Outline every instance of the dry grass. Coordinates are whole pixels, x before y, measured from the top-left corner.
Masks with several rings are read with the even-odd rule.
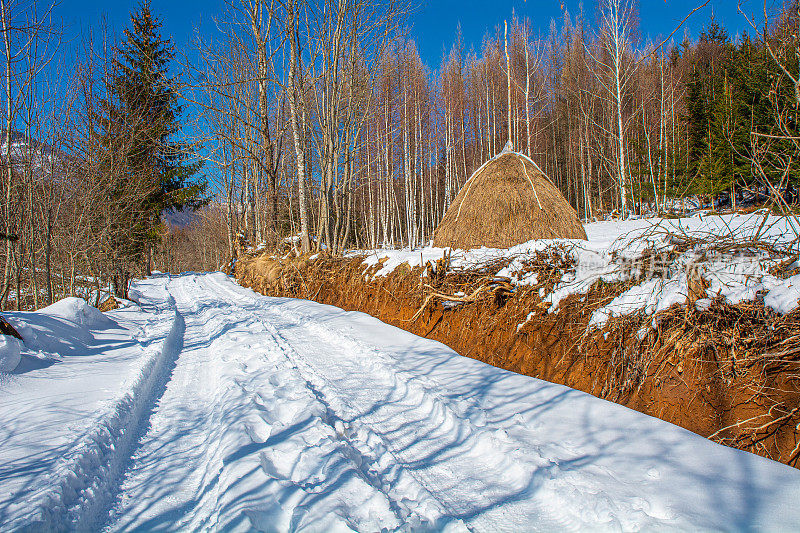
[[[459,193],[445,215],[435,233],[434,242],[436,246],[468,249],[483,246],[499,248],[505,248],[534,239],[567,238],[586,240],[586,234],[576,212],[556,188],[534,163],[519,154],[509,153],[499,157],[476,172]]]

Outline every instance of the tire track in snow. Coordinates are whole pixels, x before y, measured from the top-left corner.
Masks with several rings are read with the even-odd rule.
[[[591,473],[560,472],[559,461],[579,457],[581,452],[568,445],[552,439],[547,441],[547,455],[529,444],[541,439],[532,428],[516,427],[516,438],[503,429],[493,430],[486,429],[486,415],[481,411],[460,409],[458,403],[443,397],[437,389],[437,384],[422,374],[398,368],[393,357],[372,344],[350,337],[342,328],[318,321],[280,305],[271,305],[267,309],[317,336],[321,343],[341,346],[354,357],[364,362],[364,369],[370,376],[383,375],[388,377],[392,387],[396,387],[405,396],[409,390],[411,396],[430,397],[434,405],[441,406],[460,424],[469,428],[458,433],[469,435],[463,442],[464,447],[479,446],[488,441],[496,457],[498,451],[510,460],[497,463],[495,468],[487,468],[487,487],[493,484],[493,470],[500,477],[511,468],[529,477],[530,483],[525,492],[532,494],[536,492],[540,503],[537,510],[537,521],[544,530],[580,530],[590,523],[606,522],[615,523],[617,516],[628,516],[635,512],[657,520],[670,519],[657,509],[651,511],[650,504],[644,499],[636,497],[622,505],[604,492],[594,475],[608,476],[612,473],[600,467]],[[482,530],[496,530],[501,522],[507,526],[523,515],[512,512],[493,525],[485,516],[475,515],[465,519],[467,527]],[[453,516],[472,515],[457,504]],[[528,517],[533,506],[530,501],[525,505]],[[628,525],[618,522],[620,529],[629,529]],[[507,507],[513,510],[515,503],[511,502]],[[525,437],[518,441],[520,431]],[[462,498],[456,502],[467,501]]]
[[[51,482],[54,488],[45,498],[39,509],[40,518],[29,526],[33,530],[95,530],[102,525],[113,502],[123,473],[152,414],[159,398],[164,392],[176,359],[181,350],[185,325],[183,319],[176,309],[174,299],[169,299],[167,312],[171,312],[172,319],[163,342],[144,368],[130,392],[114,407],[112,415],[87,434],[76,447],[77,451],[66,458],[62,464],[54,468],[55,475]]]
[[[265,333],[288,363],[288,370],[294,373],[321,409],[318,415],[320,421],[329,428],[331,435],[338,443],[338,453],[348,462],[366,484],[382,495],[395,517],[398,524],[407,523],[414,515],[414,511],[394,500],[386,493],[386,482],[370,467],[369,460],[349,439],[343,425],[343,421],[325,400],[325,396],[316,389],[303,375],[292,356],[288,353],[280,335],[272,326],[243,308],[230,306],[230,319],[235,320],[236,314],[249,316],[249,320],[256,320],[263,328]],[[262,419],[265,424],[274,423],[272,414],[257,390],[255,391],[242,380],[233,380],[247,397],[251,398],[254,409],[261,414],[267,415]],[[271,426],[265,431],[251,421],[245,428],[253,445],[266,444]],[[263,450],[258,453],[265,475],[286,479],[277,470]],[[203,292],[215,294],[229,292],[218,284],[214,284],[211,290],[201,285],[196,278],[191,281],[197,283],[198,294]],[[309,484],[299,483],[300,488],[304,490],[314,490]],[[273,375],[272,385],[281,389]],[[285,389],[282,394],[291,394]],[[284,382],[283,387],[288,388]]]
[[[439,509],[435,512],[428,510],[427,515],[444,516],[448,522],[454,513],[448,506],[425,488],[424,484],[415,478],[413,473],[404,469],[399,461],[393,459],[387,464],[386,459],[392,455],[385,443],[367,445],[355,435],[340,413],[345,410],[354,411],[353,406],[343,409],[339,404],[343,401],[340,396],[333,397],[322,390],[330,390],[330,384],[311,367],[304,360],[269,321],[264,319],[260,298],[241,294],[232,289],[231,283],[221,283],[212,276],[206,276],[198,286],[198,293],[228,294],[238,306],[231,306],[231,311],[245,314],[256,319],[273,342],[288,366],[322,408],[318,416],[336,437],[342,447],[341,452],[365,482],[383,496],[403,529],[425,529],[435,526],[425,513],[418,512],[427,505],[419,502],[420,498],[428,500],[427,506],[435,505]],[[397,483],[397,476],[404,476],[405,491],[394,495],[392,489]],[[413,477],[414,494],[408,494],[408,476]],[[375,432],[370,440],[384,440]],[[265,472],[275,475],[274,469],[265,466]],[[381,453],[376,453],[376,448],[382,448]]]
[[[496,502],[506,504],[499,516],[489,516],[493,506],[484,506],[459,496],[458,486],[443,480],[438,474],[428,475],[424,472],[413,472],[420,482],[444,507],[450,516],[460,518],[467,529],[482,531],[516,530],[531,522],[531,514],[542,530],[581,530],[582,522],[577,516],[585,514],[585,509],[576,512],[590,500],[592,507],[599,505],[610,511],[614,508],[614,503],[601,495],[591,481],[572,479],[568,482],[561,478],[544,487],[559,469],[558,462],[531,448],[529,444],[516,440],[503,429],[486,428],[486,417],[481,410],[469,413],[436,391],[436,384],[423,375],[397,369],[391,356],[372,345],[352,338],[344,331],[277,305],[263,307],[270,314],[280,317],[290,325],[316,337],[321,345],[342,347],[340,361],[349,359],[360,361],[351,369],[360,373],[364,384],[382,377],[400,398],[421,398],[429,405],[430,419],[422,417],[416,421],[421,427],[442,419],[442,426],[449,425],[448,436],[458,447],[450,458],[456,458],[459,450],[487,452],[472,457],[473,463],[459,467],[456,472],[470,471],[480,475],[465,480],[474,484],[471,492],[495,496]],[[549,505],[535,508],[529,504],[520,506],[515,513],[515,496],[535,493],[545,494]],[[320,387],[340,397],[346,397],[348,392],[334,384],[308,363],[309,372],[330,387]],[[365,430],[377,433],[391,449],[397,450],[398,438],[383,439],[381,424],[360,423]],[[558,450],[557,458],[577,455],[558,443],[552,441],[547,443],[551,451]],[[416,464],[402,449],[392,453],[399,464]],[[337,367],[333,364],[323,367],[330,369]]]
[[[304,384],[321,408],[317,416],[322,424],[326,425],[338,443],[338,453],[350,464],[352,469],[356,471],[364,482],[382,495],[395,517],[398,523],[405,523],[414,514],[412,510],[392,499],[386,491],[386,483],[370,465],[370,458],[363,454],[351,441],[348,435],[343,421],[325,400],[324,396],[308,381],[303,376],[297,367],[293,365],[291,358],[286,356],[290,368]],[[295,483],[291,478],[279,473],[265,451],[260,451],[259,455],[262,465],[262,469],[267,475]],[[239,384],[243,391],[253,397],[254,408],[269,415],[264,422],[268,424],[274,420],[272,413],[263,400],[255,400],[260,397],[258,392],[252,392],[245,384]],[[260,432],[257,427],[249,426],[247,430],[253,444],[266,444],[268,438],[264,438],[264,432]],[[313,483],[296,483],[302,490],[314,491]]]
[[[607,523],[624,530],[634,528],[638,520],[669,520],[676,518],[636,494],[625,501],[605,492],[604,485],[612,472],[600,466],[573,471],[569,464],[574,461],[578,464],[585,452],[552,436],[543,435],[536,429],[526,427],[521,416],[505,429],[486,431],[487,417],[472,400],[464,402],[465,410],[459,403],[440,394],[442,384],[428,378],[426,374],[398,367],[399,360],[392,350],[384,351],[371,340],[364,341],[348,335],[349,326],[338,320],[313,320],[311,316],[297,312],[294,305],[283,305],[279,302],[266,308],[294,323],[304,330],[317,335],[321,343],[336,344],[353,354],[349,357],[364,361],[364,371],[371,375],[385,374],[401,390],[412,389],[449,409],[459,422],[467,425],[469,438],[463,440],[464,447],[481,446],[492,456],[503,455],[511,461],[495,462],[497,468],[484,470],[487,489],[472,492],[486,494],[504,483],[516,484],[526,475],[531,483],[522,491],[509,490],[505,502],[501,496],[496,502],[504,508],[498,513],[489,506],[482,512],[475,513],[471,511],[456,515],[463,517],[468,527],[480,530],[493,530],[518,524],[519,529],[534,522],[542,530],[567,530],[580,531],[590,524]],[[494,464],[488,457],[481,457],[476,463]],[[510,479],[505,475],[509,470],[518,472]],[[448,495],[453,487],[444,487],[442,492]],[[457,502],[470,504],[469,499],[458,498]],[[566,471],[560,467],[562,462],[568,465]],[[486,405],[490,411],[496,408]],[[493,421],[488,426],[497,426]]]
[[[355,434],[353,445],[364,450],[360,453],[378,463],[387,459],[425,493],[439,511],[423,513],[421,518],[441,527],[441,520],[456,520],[467,529],[492,530],[507,528],[517,522],[530,524],[530,509],[526,516],[512,514],[513,503],[490,518],[485,512],[492,506],[482,507],[480,502],[470,502],[461,497],[460,483],[470,484],[472,492],[508,498],[532,492],[556,464],[540,455],[531,465],[529,452],[527,465],[504,430],[492,431],[477,425],[434,391],[433,385],[419,382],[390,365],[390,356],[347,337],[341,332],[277,306],[261,297],[241,292],[213,278],[206,278],[217,292],[223,291],[244,305],[254,308],[271,335],[278,339],[286,356],[309,383],[309,387],[335,415],[337,420],[351,420],[348,430]],[[441,457],[425,457],[426,450],[417,450],[420,432],[437,441],[444,458],[456,464],[436,464]],[[338,385],[345,380],[388,393],[378,411],[390,411],[380,416],[371,412],[380,398],[355,394],[360,389]],[[544,509],[537,509],[536,518],[544,528],[557,528],[567,525],[562,516]],[[387,495],[398,502],[403,500],[403,491],[409,491],[408,485],[395,479]],[[396,420],[402,420],[415,428],[404,433]],[[286,337],[294,328],[303,332],[294,334]],[[421,499],[416,494],[410,501]]]
[[[168,300],[174,303],[176,312],[184,321],[184,342],[173,372],[173,378],[160,398],[158,408],[151,419],[151,425],[146,433],[142,434],[137,449],[133,454],[114,506],[110,510],[105,530],[156,529],[215,529],[215,513],[201,516],[191,510],[199,502],[185,501],[187,513],[175,512],[154,524],[142,523],[142,507],[157,503],[159,499],[172,499],[179,503],[199,483],[204,490],[202,498],[214,500],[219,494],[218,480],[222,474],[221,464],[225,452],[221,441],[225,431],[224,412],[212,408],[219,403],[217,396],[207,397],[208,393],[218,392],[208,380],[220,379],[218,375],[206,373],[208,350],[196,346],[198,341],[210,341],[226,334],[230,329],[247,323],[246,319],[219,320],[218,301],[201,292],[191,277],[174,276],[168,274],[163,277]],[[192,466],[183,479],[166,481],[166,474],[174,467],[178,467],[189,461]],[[184,399],[188,389],[196,395],[198,411],[190,414],[184,411],[190,405],[181,405],[175,401]],[[158,486],[162,482],[170,486],[168,490]],[[195,287],[187,287],[187,283],[193,283]],[[153,502],[140,501],[142,497]],[[136,486],[144,478],[144,484]]]
[[[426,394],[421,387],[398,379],[388,367],[380,368],[367,352],[352,350],[347,356],[345,350],[334,350],[341,358],[329,354],[341,364],[350,356],[358,357],[362,364],[347,368],[353,375],[352,380],[372,385],[389,375],[388,382],[378,384],[390,393],[381,399],[380,409],[394,408],[392,413],[376,416],[368,414],[377,407],[370,402],[359,405],[348,398],[353,392],[352,388],[342,388],[309,361],[309,350],[297,350],[273,325],[271,333],[282,340],[295,363],[327,405],[336,405],[337,418],[351,420],[349,427],[368,435],[357,440],[369,450],[363,455],[372,455],[377,463],[390,455],[391,463],[413,479],[415,483],[439,508],[434,514],[429,509],[421,515],[422,522],[416,525],[439,529],[452,521],[469,531],[505,531],[515,520],[506,514],[499,522],[481,515],[481,502],[469,502],[460,497],[459,483],[470,483],[472,493],[491,493],[504,484],[503,477],[512,472],[510,482],[515,485],[508,493],[530,490],[529,480],[519,474],[518,466],[511,461],[487,462],[487,456],[496,458],[497,454],[483,453],[503,447],[503,443],[490,431],[479,428],[457,415],[446,403]],[[320,326],[301,321],[293,324],[319,341],[318,345],[333,348],[330,337],[314,331]],[[397,481],[397,493],[390,491],[388,495],[400,501],[409,489],[407,482]],[[425,435],[421,440],[435,440],[439,451],[417,450],[421,434]],[[416,508],[422,504],[419,493],[410,498]],[[459,464],[445,466],[443,459],[460,460]],[[339,336],[339,346],[347,346],[345,339]],[[334,370],[333,364],[323,366],[330,371]],[[459,457],[466,447],[469,451],[465,456]],[[456,448],[451,454],[445,450],[451,447]],[[483,490],[476,489],[475,485],[482,486]],[[419,511],[410,509],[415,515]],[[375,437],[380,444],[374,444]]]
[[[262,320],[262,323],[274,340],[291,367],[303,381],[318,403],[323,406],[324,410],[322,417],[323,422],[335,431],[341,442],[345,447],[347,456],[363,477],[365,481],[384,495],[392,510],[401,523],[417,525],[422,525],[424,518],[419,515],[416,509],[411,507],[401,499],[392,494],[391,487],[392,481],[382,474],[391,468],[386,466],[381,467],[376,464],[376,460],[367,453],[363,452],[353,440],[350,434],[350,429],[343,418],[338,414],[342,409],[335,409],[328,397],[321,389],[330,387],[328,383],[309,366],[303,362],[299,355],[271,323]],[[445,504],[441,502],[425,488],[423,484],[419,483],[418,490],[423,491],[436,501],[444,508]],[[315,383],[326,383],[321,388]],[[414,507],[419,507],[419,502],[414,502]],[[307,378],[309,374],[314,375],[312,379]],[[397,462],[390,466],[397,466]]]
[[[353,529],[373,530],[379,523],[395,529],[402,521],[393,504],[362,470],[365,461],[336,431],[336,422],[289,363],[282,358],[273,337],[247,307],[235,305],[198,280],[188,276],[173,278],[168,286],[186,320],[186,346],[152,425],[123,485],[123,493],[108,529],[228,530],[235,524],[243,527],[293,530],[302,525],[306,512],[319,513],[321,499],[330,498],[331,504],[321,503],[327,514],[338,514],[340,519],[325,517],[322,524],[346,523]],[[343,503],[347,512],[338,513]]]

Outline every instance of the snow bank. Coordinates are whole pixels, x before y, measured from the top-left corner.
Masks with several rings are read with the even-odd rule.
[[[22,336],[24,343],[21,347],[23,358],[27,357],[59,359],[64,356],[79,355],[84,354],[95,339],[95,331],[116,327],[116,323],[97,309],[88,305],[82,298],[70,297],[56,302],[35,312],[22,312],[6,313],[9,321]]]
[[[21,362],[36,366],[59,360],[62,356],[79,354],[86,351],[94,338],[90,330],[114,327],[116,323],[88,304],[82,298],[70,297],[61,300],[36,312],[12,312],[6,313],[8,320],[20,334],[22,340],[0,334],[0,372],[13,372]]]
[[[15,370],[21,359],[21,352],[23,345],[17,338],[10,336],[0,334],[0,372],[9,372]]]
[[[592,315],[591,325],[601,327],[611,318],[637,312],[652,314],[676,304],[685,304],[688,297],[688,273],[692,271],[706,280],[708,300],[722,296],[732,305],[764,294],[765,305],[784,315],[800,306],[800,278],[780,279],[770,273],[770,268],[798,249],[798,236],[792,219],[760,212],[749,214],[709,215],[701,213],[681,219],[644,218],[623,221],[617,220],[598,222],[585,225],[588,241],[560,239],[531,241],[508,249],[451,250],[451,269],[479,267],[504,258],[511,262],[494,274],[510,278],[517,285],[538,285],[538,277],[529,273],[523,276],[521,268],[526,258],[538,252],[546,251],[564,257],[571,265],[550,293],[540,293],[552,312],[557,312],[562,301],[572,295],[585,295],[597,281],[612,283],[634,280],[633,286]],[[427,247],[419,249],[388,250],[369,250],[364,261],[365,268],[382,265],[372,274],[377,277],[387,276],[401,265],[416,267],[440,260],[448,249]],[[765,250],[764,246],[741,247],[742,242],[766,243],[784,253],[778,256]],[[738,243],[733,253],[720,252],[732,243]],[[364,252],[351,252],[355,256]]]
[[[69,297],[58,301],[47,307],[40,310],[39,313],[61,318],[79,326],[90,327],[106,326],[114,323],[100,311],[93,307],[88,305],[84,299],[75,297]]]
[[[20,527],[37,531],[94,530],[106,520],[102,514],[114,496],[114,487],[155,401],[167,378],[182,332],[180,319],[172,310],[151,308],[147,313],[134,304],[113,312],[113,320],[78,298],[68,298],[36,312],[12,312],[4,314],[24,338],[24,342],[0,335],[0,352],[4,362],[9,352],[17,354],[18,362],[10,375],[0,382],[0,490],[0,529],[13,531]],[[141,344],[134,338],[147,330],[147,346]]]

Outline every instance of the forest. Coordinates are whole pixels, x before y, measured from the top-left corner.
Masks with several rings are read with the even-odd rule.
[[[189,50],[178,53],[170,35],[163,35],[157,7],[143,0],[121,34],[104,25],[86,29],[77,43],[64,40],[65,31],[44,2],[0,0],[4,131],[0,153],[2,164],[2,308],[34,309],[69,295],[84,296],[96,305],[106,290],[125,297],[130,279],[155,271],[226,270],[245,247],[292,245],[299,253],[416,246],[427,243],[450,203],[473,172],[510,142],[542,168],[585,221],[675,213],[690,203],[731,210],[768,202],[775,212],[791,212],[798,198],[800,145],[799,1],[745,3],[739,10],[751,30],[733,37],[705,10],[684,14],[708,19],[697,39],[680,28],[657,43],[641,39],[636,0],[599,0],[578,13],[564,12],[544,36],[533,32],[531,20],[509,13],[504,25],[488,29],[478,50],[466,47],[459,33],[438,65],[424,65],[408,25],[413,3],[402,0],[229,0],[211,32],[196,32]]]

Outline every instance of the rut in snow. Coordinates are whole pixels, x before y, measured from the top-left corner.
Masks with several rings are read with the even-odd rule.
[[[76,453],[66,458],[62,464],[55,467],[50,484],[53,488],[39,507],[39,518],[35,527],[50,530],[72,529],[81,530],[92,530],[103,524],[120,480],[139,438],[143,433],[160,397],[164,392],[171,372],[182,349],[185,326],[182,316],[176,311],[174,299],[168,297],[165,308],[159,312],[170,316],[166,335],[151,349],[153,354],[150,361],[145,367],[130,394],[115,406],[112,416],[103,421],[83,438],[83,442],[76,446]]]

